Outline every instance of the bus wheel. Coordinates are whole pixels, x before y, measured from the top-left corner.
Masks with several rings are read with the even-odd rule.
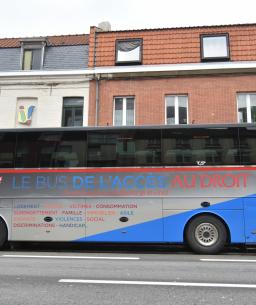
[[[224,247],[227,240],[227,231],[225,225],[217,218],[213,216],[209,215],[201,215],[191,220],[187,227],[185,234],[186,240],[191,249],[195,252],[201,254],[215,254],[223,250]]]
[[[8,234],[6,225],[4,221],[0,218],[0,249],[2,249],[5,244],[6,243]]]

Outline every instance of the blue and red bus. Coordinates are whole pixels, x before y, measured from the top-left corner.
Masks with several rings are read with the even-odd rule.
[[[115,243],[187,243],[194,252],[210,254],[220,252],[227,244],[256,244],[256,125],[251,124],[215,125],[107,127],[87,128],[0,129],[0,247],[9,241],[48,241]]]

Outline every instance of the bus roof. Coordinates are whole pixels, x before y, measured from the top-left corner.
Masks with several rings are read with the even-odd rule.
[[[139,125],[131,126],[100,126],[94,127],[96,126],[76,127],[54,127],[32,128],[12,128],[0,129],[0,132],[38,132],[43,131],[48,132],[53,131],[57,132],[62,131],[99,131],[114,130],[112,131],[119,130],[132,130],[155,129],[153,130],[160,129],[195,129],[193,128],[221,129],[233,127],[245,127],[253,129],[256,129],[256,124],[250,123],[233,123],[231,124],[193,124],[171,125],[143,125],[137,126]]]

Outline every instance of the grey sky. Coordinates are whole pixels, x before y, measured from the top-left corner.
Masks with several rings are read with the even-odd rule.
[[[88,33],[90,25],[96,25],[102,21],[110,21],[113,30],[148,28],[188,26],[239,23],[256,23],[256,0],[250,0],[237,1],[221,0],[158,0],[154,1],[150,0],[68,0],[0,0],[1,5],[0,16],[0,37],[17,37],[47,35],[72,34]]]

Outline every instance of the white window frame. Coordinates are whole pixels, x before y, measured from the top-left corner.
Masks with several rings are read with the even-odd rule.
[[[183,94],[177,95],[169,94],[165,96],[165,124],[168,125],[172,125],[174,124],[168,124],[167,121],[167,97],[174,97],[174,116],[175,121],[174,125],[186,125],[189,124],[189,115],[188,117],[189,110],[188,95]],[[179,105],[178,100],[179,97],[186,97],[187,99],[187,123],[185,124],[180,124],[179,121],[179,113],[178,109]]]
[[[250,95],[256,95],[256,92],[239,92],[241,93],[237,93],[237,122],[241,124],[243,123],[254,123],[252,122],[251,109],[251,102]],[[239,113],[238,108],[239,110],[238,100],[238,96],[240,95],[245,95],[246,97],[246,106],[247,118],[247,122],[243,122],[241,123],[239,120]]]
[[[113,102],[113,126],[129,126],[127,125],[126,124],[126,119],[127,103],[127,98],[133,98],[134,100],[134,125],[130,125],[133,126],[135,126],[135,97],[133,96],[115,96]],[[115,125],[115,100],[118,99],[118,98],[123,100],[123,110],[122,121],[122,125]]]

